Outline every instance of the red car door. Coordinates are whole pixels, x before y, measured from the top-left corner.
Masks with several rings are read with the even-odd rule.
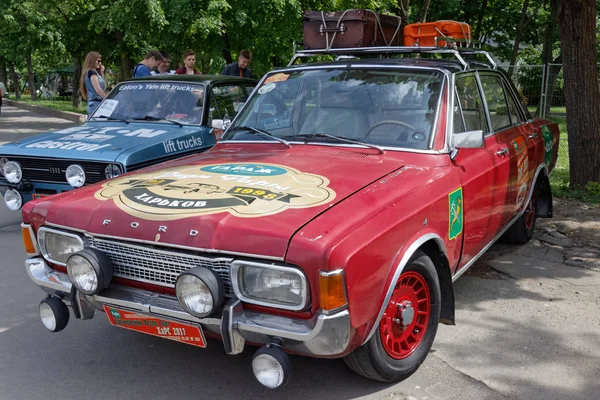
[[[503,82],[503,78],[499,73],[490,71],[479,74],[489,116],[489,121],[493,131],[500,160],[498,164],[499,176],[507,179],[506,185],[501,183],[502,188],[495,200],[495,212],[496,218],[492,226],[497,234],[510,223],[525,204],[529,191],[532,179],[530,166],[533,160],[530,156],[531,139],[527,137],[532,133],[516,113],[514,100],[507,90],[506,82]]]
[[[462,255],[458,268],[462,267],[480,253],[496,234],[503,212],[499,205],[504,206],[505,201],[509,194],[510,169],[509,162],[509,150],[503,140],[499,137],[490,133],[483,99],[476,73],[457,74],[455,86],[454,129],[455,133],[466,131],[483,130],[486,134],[485,144],[483,148],[459,150],[454,160],[454,164],[461,178],[463,207],[464,212],[463,221],[463,248]]]

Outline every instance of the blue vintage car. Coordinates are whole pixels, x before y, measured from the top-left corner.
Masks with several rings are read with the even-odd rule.
[[[17,211],[27,201],[62,192],[115,177],[143,167],[186,155],[206,150],[213,146],[224,128],[245,102],[256,84],[255,80],[226,76],[198,75],[171,75],[126,80],[116,86],[83,125],[30,137],[0,146],[0,191],[8,208]]]

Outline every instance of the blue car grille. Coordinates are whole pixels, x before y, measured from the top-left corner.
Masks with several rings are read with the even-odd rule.
[[[23,179],[32,182],[46,182],[67,184],[65,173],[67,168],[71,165],[75,164],[79,165],[84,169],[86,176],[86,184],[92,184],[105,180],[105,169],[108,164],[104,163],[85,161],[46,158],[11,157],[13,156],[6,157],[11,161],[15,161],[20,164],[23,171]]]

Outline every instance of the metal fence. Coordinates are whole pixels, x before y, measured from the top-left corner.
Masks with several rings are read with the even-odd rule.
[[[541,118],[566,118],[566,113],[563,72],[562,64],[548,64],[546,65],[519,65],[503,67],[506,71],[513,71],[511,78],[527,106],[532,114]],[[598,64],[599,71],[600,73],[600,64]]]

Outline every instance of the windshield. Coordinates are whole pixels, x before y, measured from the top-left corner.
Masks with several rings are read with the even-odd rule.
[[[90,119],[147,120],[172,120],[187,124],[200,124],[202,120],[202,113],[205,89],[205,85],[185,82],[170,82],[127,82],[116,87],[92,115]]]
[[[309,70],[270,74],[249,101],[247,106],[223,139],[255,140],[259,137],[245,127],[252,127],[289,141],[299,140],[322,141],[330,142],[335,140],[331,135],[382,146],[422,149],[428,149],[437,110],[443,75],[436,71],[344,69]]]

